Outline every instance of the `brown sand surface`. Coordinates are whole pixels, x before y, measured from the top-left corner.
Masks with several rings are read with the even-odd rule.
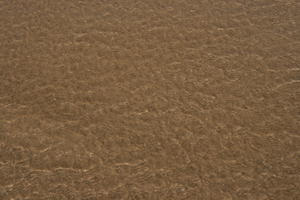
[[[186,200],[300,200],[300,126],[299,122],[300,76],[300,2],[295,0],[0,0],[0,200]]]

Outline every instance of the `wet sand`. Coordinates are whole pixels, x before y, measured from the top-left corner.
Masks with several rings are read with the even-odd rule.
[[[300,48],[299,3],[294,0],[277,1],[273,0],[248,1],[202,0],[92,0],[88,1],[70,0],[19,0],[13,1],[1,0],[0,8],[0,199],[10,200],[161,200],[297,200],[300,195],[300,171],[299,150]]]

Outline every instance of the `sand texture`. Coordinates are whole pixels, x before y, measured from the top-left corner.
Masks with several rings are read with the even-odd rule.
[[[300,3],[296,0],[0,0],[0,200],[300,200]]]

